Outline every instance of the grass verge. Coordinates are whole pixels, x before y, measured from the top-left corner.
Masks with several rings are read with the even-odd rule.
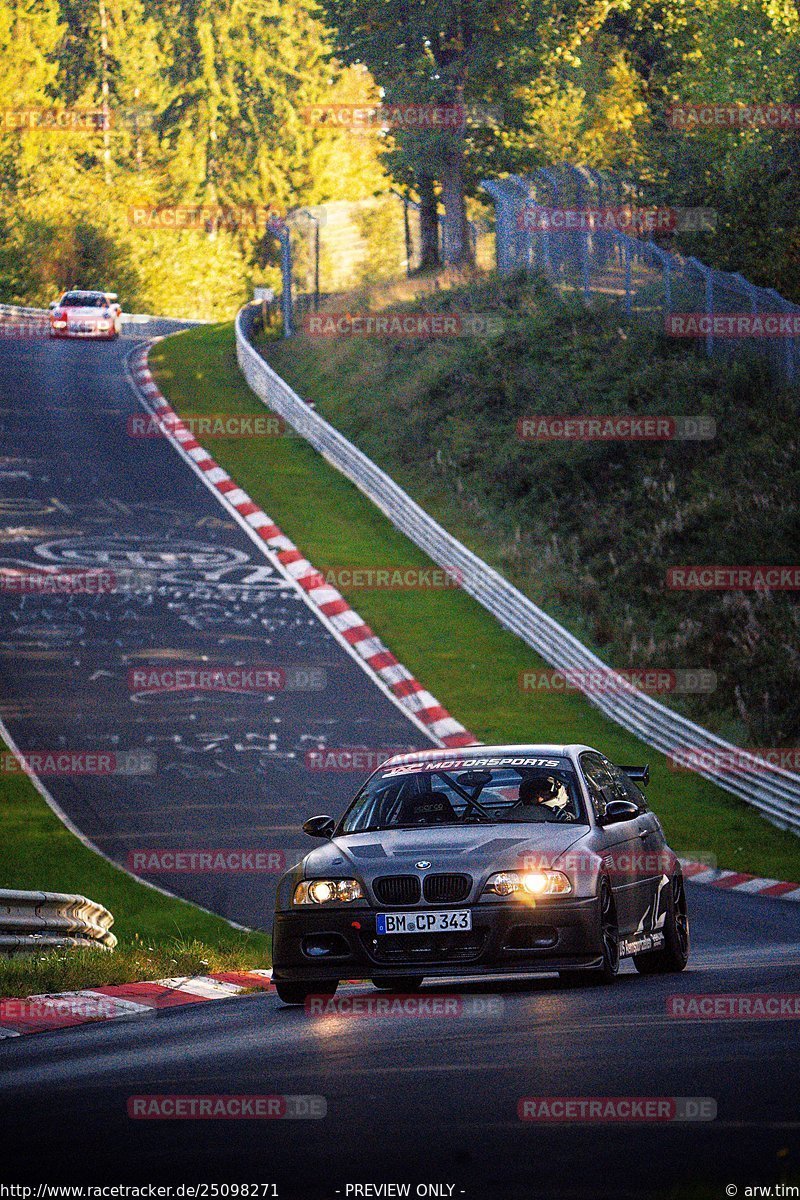
[[[794,836],[775,829],[742,802],[694,774],[671,772],[664,758],[606,719],[579,694],[522,691],[519,684],[521,672],[546,669],[540,658],[462,591],[355,591],[340,589],[397,656],[445,706],[485,742],[581,741],[598,746],[618,762],[649,761],[653,778],[649,793],[673,847],[681,853],[701,852],[725,867],[788,879],[800,879],[800,844]],[[430,566],[429,560],[388,522],[375,506],[299,437],[286,436],[208,441],[206,448],[323,571],[337,567]],[[232,324],[190,330],[158,344],[149,359],[160,388],[181,415],[188,416],[218,413],[263,414],[263,404],[251,393],[237,368]],[[438,516],[436,504],[429,504],[429,511]]]
[[[114,932],[120,943],[115,951],[58,951],[0,959],[0,995],[17,996],[37,991],[62,990],[178,974],[268,966],[270,939],[265,933],[239,931],[219,917],[207,913],[188,902],[162,894],[131,877],[88,848],[64,826],[24,774],[4,774],[0,784],[0,808],[2,812],[3,860],[2,887],[82,894],[108,908],[115,916]]]
[[[398,312],[491,313],[501,327],[489,337],[335,336],[303,336],[271,344],[266,353],[278,372],[452,532],[603,658],[618,668],[664,668],[714,671],[710,689],[663,692],[664,702],[740,747],[800,746],[800,661],[790,648],[800,641],[800,602],[791,590],[676,590],[667,583],[668,568],[697,564],[793,564],[800,535],[797,418],[800,390],[778,387],[753,358],[709,359],[700,350],[636,322],[625,322],[612,307],[557,296],[544,280],[526,274],[482,277],[404,301]],[[535,432],[551,418],[599,416],[676,418],[706,432],[702,438],[539,438]],[[348,298],[350,312],[373,312],[397,301],[376,288],[371,295]]]
[[[127,943],[110,952],[97,949],[57,950],[0,960],[0,994],[4,997],[22,997],[79,990],[93,987],[166,978],[206,975],[211,972],[238,971],[265,966],[265,955],[246,951],[246,946],[176,938],[147,945],[146,940],[135,935]]]

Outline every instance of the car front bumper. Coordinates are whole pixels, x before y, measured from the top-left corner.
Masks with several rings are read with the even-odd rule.
[[[50,334],[54,337],[100,339],[112,339],[116,337],[117,331],[114,325],[109,329],[100,329],[96,327],[89,328],[85,327],[80,328],[72,327],[57,328],[51,325],[50,330]]]
[[[377,935],[375,909],[353,906],[339,911],[327,908],[276,913],[273,933],[273,978],[279,982],[312,982],[322,980],[420,975],[438,977],[490,974],[546,972],[598,966],[601,961],[599,915],[596,897],[542,902],[535,908],[517,903],[489,903],[471,906],[473,929],[469,933]]]

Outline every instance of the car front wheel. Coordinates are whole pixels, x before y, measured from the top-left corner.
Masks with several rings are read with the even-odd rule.
[[[690,944],[689,923],[684,883],[682,875],[678,874],[673,877],[669,887],[664,932],[664,943],[659,949],[634,955],[633,962],[638,972],[644,974],[676,973],[684,970],[688,961]]]
[[[338,986],[338,980],[325,980],[314,983],[304,982],[284,982],[275,984],[276,991],[279,998],[283,1003],[291,1005],[303,1005],[310,996],[334,996]]]
[[[598,894],[599,920],[602,962],[599,968],[593,968],[559,972],[561,980],[568,986],[587,986],[612,983],[619,971],[620,958],[619,947],[619,931],[613,892],[607,879],[602,879]]]

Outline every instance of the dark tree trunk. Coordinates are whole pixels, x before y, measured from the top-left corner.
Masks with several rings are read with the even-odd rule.
[[[463,162],[464,151],[462,142],[459,138],[443,157],[441,171],[442,197],[445,211],[443,226],[443,255],[445,266],[458,266],[470,264],[473,259],[473,254],[469,227],[466,214]]]
[[[433,269],[440,265],[439,249],[437,199],[435,194],[434,179],[429,175],[418,173],[416,181],[420,200],[420,270]]]

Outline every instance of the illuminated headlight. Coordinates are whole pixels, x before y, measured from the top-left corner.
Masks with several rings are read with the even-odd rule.
[[[52,319],[52,324],[54,328],[65,328],[67,325],[67,320],[63,318]]]
[[[320,879],[302,882],[296,887],[293,899],[294,905],[322,904],[338,902],[351,902],[357,900],[364,899],[364,893],[358,881],[354,879],[328,880]]]
[[[563,895],[571,892],[571,885],[567,876],[560,871],[524,872],[509,871],[496,874],[490,877],[483,890],[484,894],[493,894],[504,897],[514,895],[522,898],[551,895]]]
[[[97,328],[101,330],[108,330],[111,326],[111,322],[108,320],[99,320],[97,323]]]

